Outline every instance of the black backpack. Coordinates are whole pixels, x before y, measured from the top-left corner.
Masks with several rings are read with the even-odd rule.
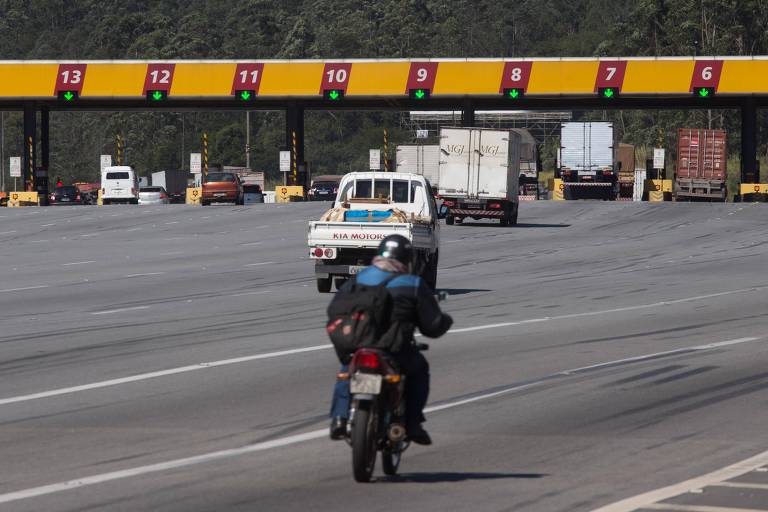
[[[345,364],[349,362],[351,355],[359,348],[377,348],[383,350],[387,350],[391,344],[389,340],[385,339],[385,333],[389,330],[392,314],[393,300],[386,286],[390,281],[399,276],[396,274],[389,277],[378,285],[369,286],[358,283],[355,278],[336,293],[327,310],[329,320],[326,325],[326,330],[333,344],[340,361]]]

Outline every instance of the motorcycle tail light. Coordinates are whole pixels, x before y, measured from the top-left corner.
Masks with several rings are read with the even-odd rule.
[[[379,368],[380,364],[379,358],[376,353],[368,352],[363,352],[355,355],[355,366],[359,368],[364,368],[375,369]]]
[[[401,380],[401,375],[397,374],[392,374],[390,375],[386,375],[383,379],[388,383],[399,383]]]

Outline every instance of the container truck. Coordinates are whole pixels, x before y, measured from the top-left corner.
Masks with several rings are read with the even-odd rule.
[[[514,131],[477,128],[441,128],[440,133],[440,156],[438,182],[438,193],[449,210],[445,222],[450,225],[468,218],[479,219],[498,219],[502,226],[515,225],[518,219],[521,136]]]
[[[417,174],[425,177],[435,191],[438,189],[438,179],[440,155],[440,145],[402,145],[397,147],[396,152],[396,172]]]
[[[558,153],[558,164],[555,175],[563,180],[565,199],[584,199],[588,198],[614,200],[618,191],[616,165],[618,159],[615,130],[612,122],[567,122],[561,124],[561,134],[560,149]]]
[[[536,141],[532,134],[526,129],[512,129],[512,131],[520,135],[521,139],[520,162],[519,187],[519,194],[523,196],[531,196],[538,197],[538,191],[539,173],[541,166],[538,150],[538,146]]]
[[[677,200],[692,200],[725,201],[727,196],[726,183],[727,145],[726,134],[725,130],[679,128],[678,133],[677,158],[675,188],[675,195]]]

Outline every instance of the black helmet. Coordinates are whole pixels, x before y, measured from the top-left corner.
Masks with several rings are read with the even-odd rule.
[[[402,235],[394,234],[384,238],[378,246],[377,255],[386,258],[391,258],[407,265],[411,263],[413,258],[413,247],[410,241]]]

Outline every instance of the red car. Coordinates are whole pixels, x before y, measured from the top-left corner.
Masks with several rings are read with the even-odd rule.
[[[228,172],[216,172],[209,173],[202,185],[201,205],[205,206],[215,202],[230,202],[236,204],[242,204],[243,195],[241,182],[239,178],[236,174]]]

